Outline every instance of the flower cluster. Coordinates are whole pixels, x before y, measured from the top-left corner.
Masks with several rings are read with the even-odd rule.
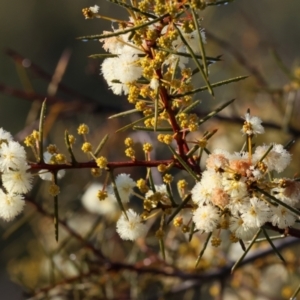
[[[29,171],[30,168],[27,163],[25,149],[18,142],[14,141],[10,133],[0,128],[0,167],[3,189],[0,190],[0,217],[7,221],[14,219],[23,209],[25,203],[23,195],[31,190],[32,186],[33,176]]]
[[[294,209],[299,204],[300,190],[300,182],[293,179],[284,178],[278,179],[274,177],[274,172],[280,173],[288,166],[291,160],[291,154],[280,144],[257,146],[252,156],[251,151],[231,154],[219,148],[209,155],[206,164],[207,170],[202,173],[202,178],[192,189],[192,199],[198,206],[193,215],[193,220],[198,230],[205,232],[213,232],[216,228],[229,229],[232,234],[232,240],[239,239],[249,239],[262,226],[268,222],[279,228],[286,228],[292,226],[298,218]],[[259,134],[264,132],[260,119],[246,114],[245,121],[242,131],[250,137],[254,134]]]

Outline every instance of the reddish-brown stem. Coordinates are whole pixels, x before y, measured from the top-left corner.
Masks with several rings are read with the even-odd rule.
[[[175,166],[182,169],[182,166],[177,162],[173,160],[154,160],[150,161],[142,160],[133,160],[135,161],[130,161],[110,162],[106,165],[108,169],[112,169],[128,167],[156,167],[161,164],[168,165],[173,162]],[[57,165],[41,163],[32,163],[34,162],[29,163],[30,166],[32,170],[39,170],[46,169],[50,171],[55,171],[63,169],[70,169],[97,168],[97,165],[95,161],[91,161],[89,162],[78,162],[74,165],[70,164],[57,164]]]

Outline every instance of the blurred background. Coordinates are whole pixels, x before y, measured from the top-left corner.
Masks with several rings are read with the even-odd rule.
[[[0,126],[11,132],[20,140],[36,128],[41,101],[48,96],[50,120],[47,124],[47,143],[57,143],[60,149],[64,148],[63,135],[65,128],[75,135],[78,124],[85,122],[91,126],[91,140],[97,143],[107,132],[114,132],[128,121],[123,119],[114,121],[107,121],[108,116],[129,106],[123,97],[116,97],[108,90],[105,82],[99,73],[100,60],[88,58],[88,55],[102,53],[101,45],[98,41],[82,42],[75,38],[83,35],[100,34],[104,30],[111,30],[111,22],[97,19],[85,20],[81,11],[84,7],[99,5],[101,14],[121,18],[125,16],[124,11],[107,1],[71,1],[29,0],[25,1],[3,0],[0,3]],[[241,75],[250,75],[247,80],[215,89],[216,96],[213,100],[208,93],[198,94],[202,102],[197,113],[202,114],[230,99],[236,98],[236,103],[222,113],[223,118],[218,118],[204,126],[203,131],[209,128],[219,128],[218,134],[212,141],[212,148],[222,145],[230,151],[237,150],[236,146],[242,143],[239,132],[243,116],[248,108],[269,125],[268,135],[264,136],[264,142],[278,142],[285,143],[299,135],[300,126],[297,117],[300,109],[297,81],[299,70],[300,23],[299,19],[300,1],[253,0],[239,0],[227,5],[207,7],[204,11],[202,24],[207,36],[207,54],[211,56],[222,55],[222,61],[210,67],[210,78],[212,83]],[[15,276],[17,267],[22,261],[26,270],[38,268],[29,257],[40,258],[41,252],[35,252],[38,246],[35,238],[39,236],[36,226],[46,227],[50,223],[43,219],[32,221],[34,215],[32,211],[26,211],[25,215],[27,219],[11,223],[0,222],[0,261],[1,265],[0,282],[0,292],[2,299],[23,299],[22,280]],[[63,182],[64,188],[60,205],[66,208],[64,216],[73,216],[74,211],[81,211],[80,197],[91,178],[87,170],[80,173],[69,172]],[[59,66],[65,65],[65,70],[58,89],[48,86],[60,60]],[[110,145],[115,151],[104,150],[111,160],[118,160],[123,150],[116,147],[120,137],[113,136],[110,140]],[[298,142],[292,150],[295,163],[289,171],[289,177],[298,172],[299,161]],[[39,196],[44,189],[43,184],[37,184],[34,193]],[[199,86],[205,85],[199,76]],[[137,139],[144,140],[148,137],[138,136]],[[49,234],[49,240],[53,235],[53,229]],[[46,201],[52,202],[45,196]],[[286,74],[283,65],[287,68]]]

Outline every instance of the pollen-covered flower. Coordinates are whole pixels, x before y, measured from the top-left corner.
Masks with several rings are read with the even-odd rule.
[[[0,188],[0,217],[6,221],[10,221],[14,219],[16,216],[22,212],[24,207],[25,203],[23,196],[17,194],[9,193],[5,193]]]
[[[116,229],[118,233],[123,240],[129,240],[133,241],[141,237],[145,236],[147,230],[147,226],[140,221],[142,221],[139,215],[131,209],[130,209],[126,211],[128,218],[128,220],[124,214],[123,213],[116,225]]]
[[[243,134],[251,135],[262,134],[264,133],[264,127],[261,125],[262,121],[261,119],[255,116],[250,116],[249,112],[248,114],[247,112],[245,115],[245,121],[242,129],[241,130]]]
[[[220,213],[219,209],[212,205],[206,205],[200,206],[194,211],[193,216],[193,220],[197,229],[207,232],[211,232],[216,228],[219,223],[220,219]]]
[[[271,191],[274,196],[278,199],[292,206],[297,206],[300,202],[300,182],[286,178],[281,178],[283,179],[276,179],[273,181],[279,185],[271,190]]]
[[[269,206],[263,201],[255,197],[254,197],[250,199],[250,203],[248,203],[242,206],[240,210],[241,214],[241,218],[243,219],[245,226],[252,227],[260,227],[265,224],[268,220],[270,216],[271,212]]]
[[[115,199],[112,194],[108,194],[106,198],[102,201],[101,202],[97,196],[98,192],[103,190],[103,185],[99,183],[92,183],[87,189],[81,198],[82,204],[87,211],[94,214],[104,215],[109,217],[113,214],[116,213],[117,208],[117,204]]]
[[[200,205],[210,202],[212,193],[214,189],[218,188],[222,188],[221,179],[221,175],[211,170],[207,170],[202,173],[202,177],[201,181],[197,183],[194,187],[191,192],[192,194],[192,198],[194,202]]]
[[[278,207],[272,207],[272,215],[270,219],[270,222],[272,222],[272,225],[282,229],[284,229],[293,225],[295,222],[297,218],[297,217],[293,214],[286,208],[280,205],[276,206]]]
[[[4,143],[2,145],[0,149],[0,169],[3,173],[4,172],[10,169],[17,169],[22,168],[27,165],[26,160],[26,153],[24,147],[22,147],[19,143],[14,141],[10,141],[8,144]]]
[[[124,202],[129,202],[130,195],[132,194],[133,190],[133,189],[136,185],[136,183],[130,176],[130,175],[122,173],[117,176],[115,180],[116,186],[120,197],[123,203]]]
[[[0,147],[2,143],[5,142],[7,143],[13,140],[13,138],[11,134],[3,129],[4,128],[0,128]]]
[[[9,170],[2,174],[2,179],[3,185],[8,192],[10,193],[21,194],[26,193],[31,190],[32,186],[33,176],[31,173],[27,172],[29,168],[27,165],[25,168],[21,168],[17,170]]]
[[[271,150],[265,157],[262,162],[267,166],[269,171],[273,171],[274,170],[278,172],[279,173],[283,171],[289,164],[291,160],[291,154],[280,144],[273,144],[273,148]],[[270,147],[271,146],[264,145],[262,146],[258,146],[255,151],[253,155],[253,161],[256,162],[260,160],[266,153]]]
[[[257,231],[258,229],[258,227],[250,227],[246,225],[245,226],[244,220],[240,217],[231,217],[229,223],[229,228],[232,233],[234,233],[235,236],[240,239],[247,240],[251,239]]]
[[[95,6],[89,7],[89,8],[91,12],[95,14],[99,12],[100,7],[97,5],[93,5]]]
[[[213,153],[209,155],[206,161],[206,167],[209,169],[215,170],[216,171],[224,169],[229,166],[229,160],[231,155],[226,151],[221,149],[217,149],[213,151]]]
[[[104,60],[101,66],[101,71],[105,80],[106,80],[109,86],[115,94],[120,95],[123,93],[128,95],[129,90],[128,86],[125,84],[133,82],[141,77],[142,73],[142,68],[138,65],[139,57],[135,54],[125,52],[119,55],[118,57],[108,58]]]

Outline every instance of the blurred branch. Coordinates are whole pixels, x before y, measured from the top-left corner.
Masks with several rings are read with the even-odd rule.
[[[94,261],[92,266],[96,268],[91,271],[94,274],[99,272],[99,262],[101,262],[101,268],[104,268],[106,272],[109,271],[116,271],[127,270],[136,272],[139,274],[149,273],[159,275],[163,275],[167,277],[176,277],[187,280],[190,279],[200,280],[202,282],[226,277],[230,276],[233,263],[229,262],[223,267],[216,270],[209,271],[199,274],[196,269],[194,273],[189,273],[181,271],[167,264],[163,269],[152,268],[150,267],[145,267],[143,263],[129,264],[118,262],[112,262],[104,256],[100,249],[95,248],[95,246],[81,236],[68,225],[65,221],[58,219],[59,225],[65,229],[70,235],[80,242],[83,246],[92,251],[95,255],[101,261]],[[283,240],[273,242],[278,251],[284,249],[300,242],[299,238],[300,236],[300,230],[295,228],[288,228],[288,230],[276,228],[270,224],[267,224],[267,228],[283,233],[284,232],[288,233],[291,237],[288,237]],[[242,266],[253,262],[258,259],[274,253],[272,247],[256,250],[250,254],[239,264],[238,269]],[[26,197],[26,202],[34,206],[36,210],[44,216],[53,219],[54,215],[48,212],[32,199]],[[64,282],[68,281],[77,280],[81,277],[76,276],[76,277],[64,280]],[[51,289],[49,286],[41,290],[47,290]],[[61,283],[56,283],[55,286],[63,284]]]
[[[57,89],[67,94],[68,95],[75,97],[77,100],[81,100],[85,102],[89,102],[91,104],[95,104],[99,102],[93,98],[90,97],[82,94],[78,92],[73,89],[68,87],[62,83],[61,82],[57,82]],[[53,77],[54,76],[48,73],[39,66],[30,60],[27,67],[28,68],[40,78],[48,82],[52,82]],[[23,56],[15,51],[11,49],[8,49],[4,52],[9,56],[17,63],[21,65],[23,65],[23,61],[28,59]],[[46,97],[44,96],[41,98],[43,99]]]
[[[97,257],[102,261],[107,261],[107,259],[103,254],[100,249],[96,249],[93,244],[86,240],[82,237],[67,224],[67,222],[60,219],[57,220],[57,221],[59,225],[65,229],[68,233],[78,241],[86,248],[92,251],[95,255]],[[53,220],[54,219],[54,215],[48,212],[37,203],[33,200],[29,198],[26,198],[25,201],[33,206],[40,213],[44,216],[49,218]]]
[[[206,31],[206,33],[207,37],[216,43],[231,54],[236,60],[236,61],[244,67],[249,73],[253,75],[257,82],[261,87],[268,87],[268,83],[267,82],[261,73],[256,66],[250,64],[243,54],[237,50],[234,46],[228,42],[216,36],[210,32]]]

